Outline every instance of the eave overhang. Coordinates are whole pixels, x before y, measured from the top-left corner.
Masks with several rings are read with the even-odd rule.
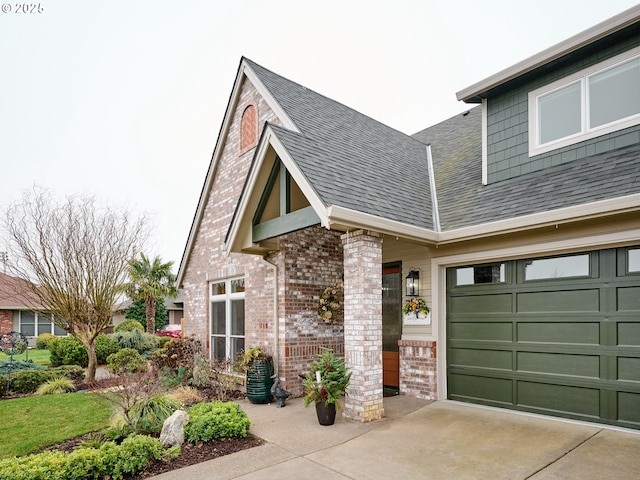
[[[545,65],[553,61],[599,40],[639,21],[640,17],[640,5],[631,8],[613,17],[590,28],[505,69],[460,91],[456,93],[457,99],[468,103],[480,103],[489,91],[499,86]]]

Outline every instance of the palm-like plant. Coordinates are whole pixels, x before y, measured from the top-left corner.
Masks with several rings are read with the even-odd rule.
[[[145,301],[146,313],[146,324],[147,332],[154,333],[155,329],[155,315],[157,299],[168,296],[174,299],[177,295],[177,290],[175,286],[176,277],[171,270],[174,262],[169,262],[163,263],[158,255],[151,262],[148,257],[141,253],[140,258],[133,259],[129,261],[129,277],[130,281],[125,286],[127,292],[130,297],[134,299],[142,299]]]

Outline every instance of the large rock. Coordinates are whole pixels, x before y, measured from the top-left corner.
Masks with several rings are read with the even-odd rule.
[[[189,416],[184,410],[176,410],[170,417],[165,420],[159,439],[164,446],[176,446],[181,445],[185,442],[184,435],[184,427],[189,421]]]

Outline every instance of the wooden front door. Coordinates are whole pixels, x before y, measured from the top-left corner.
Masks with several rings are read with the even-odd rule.
[[[383,337],[383,386],[399,388],[399,352],[398,341],[401,337],[402,331],[401,301],[402,299],[402,288],[401,263],[384,264],[382,279],[382,315]]]

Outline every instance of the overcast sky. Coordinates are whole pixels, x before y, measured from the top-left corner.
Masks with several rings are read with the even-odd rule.
[[[335,0],[206,1],[190,0],[47,0],[37,3],[43,12],[19,13],[20,4],[0,1],[0,206],[2,210],[35,184],[53,189],[58,197],[75,193],[90,193],[117,206],[126,205],[134,212],[151,214],[153,240],[147,252],[175,262],[177,271],[241,56],[245,56],[275,72],[364,113],[409,135],[469,108],[455,99],[456,92],[637,4],[629,0],[537,0],[531,3],[512,0]]]

